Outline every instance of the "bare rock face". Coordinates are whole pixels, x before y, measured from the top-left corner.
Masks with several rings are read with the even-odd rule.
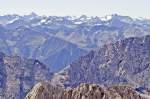
[[[46,66],[37,60],[28,59],[24,59],[17,56],[7,56],[2,53],[0,53],[0,99],[24,99],[24,98],[27,93],[32,87],[34,85],[38,82],[43,81],[48,81],[48,78],[49,80],[51,74]]]
[[[148,95],[144,95],[137,92],[132,88],[128,86],[116,86],[108,88],[103,88],[98,85],[94,84],[82,84],[79,86],[73,89],[64,89],[57,87],[55,87],[47,83],[39,83],[35,85],[31,91],[27,94],[26,99],[150,99],[150,97]]]
[[[124,40],[118,41],[118,42],[105,45],[97,50],[91,52],[85,56],[84,56],[73,62],[67,67],[61,71],[55,74],[51,82],[55,85],[66,87],[75,87],[79,85],[81,83],[93,83],[102,85],[106,86],[122,84],[128,84],[133,85],[133,87],[137,88],[141,87],[150,89],[150,40],[150,36],[146,36],[138,38],[136,37],[128,38]]]

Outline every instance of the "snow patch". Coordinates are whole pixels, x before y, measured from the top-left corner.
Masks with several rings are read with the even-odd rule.
[[[14,22],[20,18],[18,17],[17,17],[12,20],[7,23],[10,24]]]
[[[82,24],[82,22],[81,21],[77,21],[77,22],[74,23],[76,24]]]
[[[102,22],[103,21],[108,21],[112,19],[112,15],[107,15],[109,16],[101,17]]]
[[[44,23],[47,21],[44,19],[43,19],[39,22]]]

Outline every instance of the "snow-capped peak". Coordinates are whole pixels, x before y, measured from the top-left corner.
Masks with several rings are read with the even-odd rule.
[[[99,18],[103,21],[108,21],[112,19],[112,15],[108,15],[104,17]]]

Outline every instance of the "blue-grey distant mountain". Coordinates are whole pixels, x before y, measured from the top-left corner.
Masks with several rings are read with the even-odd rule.
[[[22,57],[28,58],[32,58],[40,60],[48,66],[51,66],[51,71],[57,71],[61,69],[75,60],[79,57],[86,54],[92,49],[98,48],[104,44],[117,41],[123,39],[127,37],[141,36],[145,35],[150,34],[150,20],[146,19],[133,19],[127,16],[120,16],[116,14],[104,17],[88,17],[84,15],[80,17],[73,17],[67,16],[63,17],[53,16],[39,16],[34,13],[24,16],[14,15],[10,15],[0,16],[0,51],[5,53],[9,55],[18,55]]]

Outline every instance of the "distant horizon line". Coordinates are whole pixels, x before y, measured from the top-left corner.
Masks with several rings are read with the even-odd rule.
[[[83,16],[92,17],[96,17],[103,18],[107,16],[111,16],[116,15],[120,16],[129,17],[135,19],[141,19],[139,18],[144,19],[150,19],[150,16],[149,18],[147,17],[137,17],[139,16],[135,17],[128,15],[126,15],[115,13],[103,15],[99,16],[101,15],[88,15],[84,14],[76,15],[51,15],[45,14],[41,14],[34,12],[30,12],[25,14],[17,13],[10,13],[0,14],[0,16],[14,15],[23,16],[33,15],[42,16],[46,16],[47,17],[52,16],[65,17],[69,16],[70,17],[79,17]]]

